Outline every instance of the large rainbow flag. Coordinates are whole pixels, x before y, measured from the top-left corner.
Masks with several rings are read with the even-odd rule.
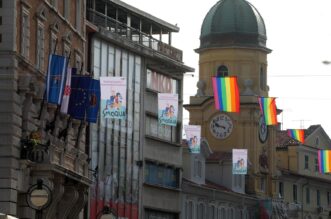
[[[261,112],[264,117],[266,125],[275,125],[278,123],[277,118],[277,112],[275,100],[277,98],[271,97],[260,97],[258,98],[261,111]]]
[[[237,76],[230,76],[226,77],[212,77],[214,96],[216,110],[217,109],[221,111],[232,112],[239,112],[240,104],[239,95],[239,91],[237,81]]]
[[[318,158],[319,172],[322,173],[327,173],[331,172],[331,150],[319,150],[318,153]]]
[[[304,130],[302,129],[288,129],[288,136],[289,136],[294,139],[302,143],[304,143],[305,138],[304,137]]]

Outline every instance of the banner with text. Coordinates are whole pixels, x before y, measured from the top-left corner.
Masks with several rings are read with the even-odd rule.
[[[236,174],[247,174],[247,149],[233,149],[232,152],[232,157],[233,169],[232,173],[235,175]]]
[[[197,125],[184,125],[184,130],[186,134],[186,138],[188,143],[189,152],[194,153],[200,153],[200,149],[201,131],[201,126]]]
[[[178,104],[178,94],[162,93],[158,93],[158,115],[159,123],[162,124],[172,126],[176,126],[177,124]]]
[[[101,97],[101,119],[109,118],[120,119],[125,119],[126,117],[126,93],[127,87],[126,78],[124,77],[100,77]]]

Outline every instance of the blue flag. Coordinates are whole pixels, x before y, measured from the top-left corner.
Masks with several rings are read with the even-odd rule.
[[[53,54],[49,55],[49,60],[47,78],[46,99],[48,103],[50,103],[60,105],[62,100],[65,82],[66,80],[66,75],[67,59],[66,57]]]
[[[72,116],[73,118],[81,120],[85,120],[86,116],[86,110],[89,104],[89,89],[91,78],[87,76],[78,75],[76,74],[72,74],[71,87],[71,92],[68,110],[68,114]]]
[[[89,94],[89,100],[87,108],[86,121],[94,123],[96,123],[99,109],[100,103],[100,80],[90,79]]]

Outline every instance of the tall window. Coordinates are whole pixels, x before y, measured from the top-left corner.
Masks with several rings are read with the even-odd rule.
[[[22,7],[22,15],[21,20],[22,18],[21,40],[21,55],[25,57],[25,58],[29,58],[30,37],[30,26],[29,15],[29,11],[24,7]]]
[[[297,202],[297,185],[293,184],[293,202]]]
[[[193,217],[193,203],[194,202],[190,201],[188,203],[188,211],[186,215],[186,219],[192,219]]]
[[[204,213],[204,206],[201,202],[199,205],[198,203],[197,214],[198,218],[205,218]]]
[[[43,23],[39,22],[38,21],[37,30],[37,35],[36,52],[36,68],[43,71],[45,54],[44,47],[45,35],[44,31],[44,27]]]
[[[64,12],[63,10],[63,15],[66,20],[69,20],[70,4],[70,1],[72,0],[63,0],[63,4],[64,10],[63,8]]]
[[[309,157],[310,156],[306,155],[304,157],[304,167],[305,169],[309,169]]]
[[[215,207],[216,206],[212,205],[210,207],[209,205],[208,212],[208,219],[215,219]]]
[[[260,89],[262,90],[266,90],[266,72],[265,74],[264,70],[262,66],[260,69]]]
[[[280,197],[284,197],[284,186],[283,182],[279,182],[278,186],[279,184],[279,195]]]
[[[51,32],[50,45],[50,54],[55,53],[56,53],[56,48],[54,47],[58,45],[56,45],[57,43],[57,35],[53,32]]]
[[[310,189],[308,188],[306,188],[306,203],[309,204],[310,204]]]
[[[228,68],[226,66],[222,65],[220,66],[219,66],[216,73],[216,77],[223,77],[228,76]]]
[[[331,200],[331,192],[327,192],[327,203],[330,208]]]
[[[76,28],[78,32],[81,32],[81,25],[82,27],[81,19],[82,7],[81,0],[76,0]]]
[[[320,197],[320,190],[316,190],[316,200],[317,206],[321,206]]]

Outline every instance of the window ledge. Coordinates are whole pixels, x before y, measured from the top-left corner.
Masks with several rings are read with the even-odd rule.
[[[166,140],[160,138],[145,134],[145,137],[149,139],[161,142],[163,142],[175,147],[180,147],[182,146],[178,143],[173,142]]]
[[[180,192],[181,190],[181,188],[178,188],[170,187],[158,184],[153,184],[146,182],[142,183],[146,186],[151,187],[162,189],[170,190],[172,191],[176,191]]]

